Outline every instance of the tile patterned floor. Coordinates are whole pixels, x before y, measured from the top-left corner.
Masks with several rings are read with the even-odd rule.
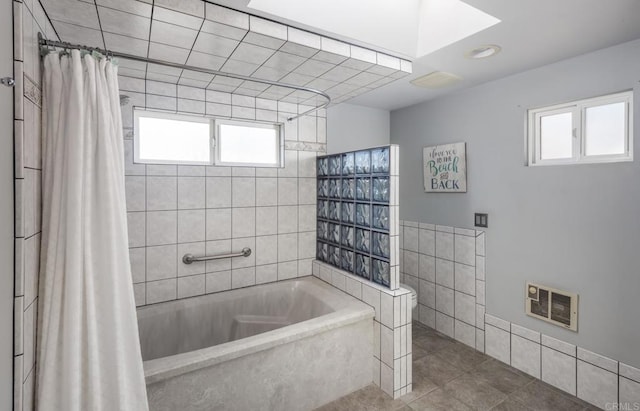
[[[487,410],[504,411],[519,411],[594,410],[597,409],[580,400],[472,349],[418,323],[413,322],[413,392],[395,400],[384,393],[375,385],[371,385],[323,406],[315,411],[445,411]]]

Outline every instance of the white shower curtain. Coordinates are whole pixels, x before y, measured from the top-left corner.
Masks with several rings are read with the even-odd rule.
[[[44,59],[43,90],[43,209],[42,254],[39,315],[40,320],[37,365],[37,409],[44,411],[81,411],[148,410],[139,340],[128,250],[124,178],[123,139],[116,66],[107,59],[73,50],[68,56],[50,52]]]

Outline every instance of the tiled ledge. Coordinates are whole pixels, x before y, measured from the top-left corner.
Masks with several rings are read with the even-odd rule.
[[[375,311],[374,326],[374,352],[372,378],[373,382],[395,399],[412,391],[412,317],[411,294],[407,289],[401,289],[391,290],[314,259],[312,266],[313,275],[373,307]]]
[[[631,366],[587,350],[496,317],[486,313],[485,318],[485,340],[486,354],[518,369],[555,387],[603,409],[609,410],[620,409],[634,410],[640,408],[640,370]]]
[[[418,296],[418,309],[416,315],[417,321],[484,353],[485,274],[485,231],[404,220],[400,222],[400,263],[401,281],[415,289]]]

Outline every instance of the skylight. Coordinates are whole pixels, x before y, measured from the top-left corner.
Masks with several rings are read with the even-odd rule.
[[[400,2],[385,0],[251,0],[247,7],[304,25],[311,29],[340,37],[375,49],[411,59],[419,58],[501,22],[500,20],[459,0],[404,0]]]

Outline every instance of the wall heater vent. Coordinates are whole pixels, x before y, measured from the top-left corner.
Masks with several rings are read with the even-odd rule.
[[[527,283],[526,296],[526,313],[530,316],[540,319],[573,331],[577,331],[578,307],[578,294],[558,290],[548,287],[531,283]]]

